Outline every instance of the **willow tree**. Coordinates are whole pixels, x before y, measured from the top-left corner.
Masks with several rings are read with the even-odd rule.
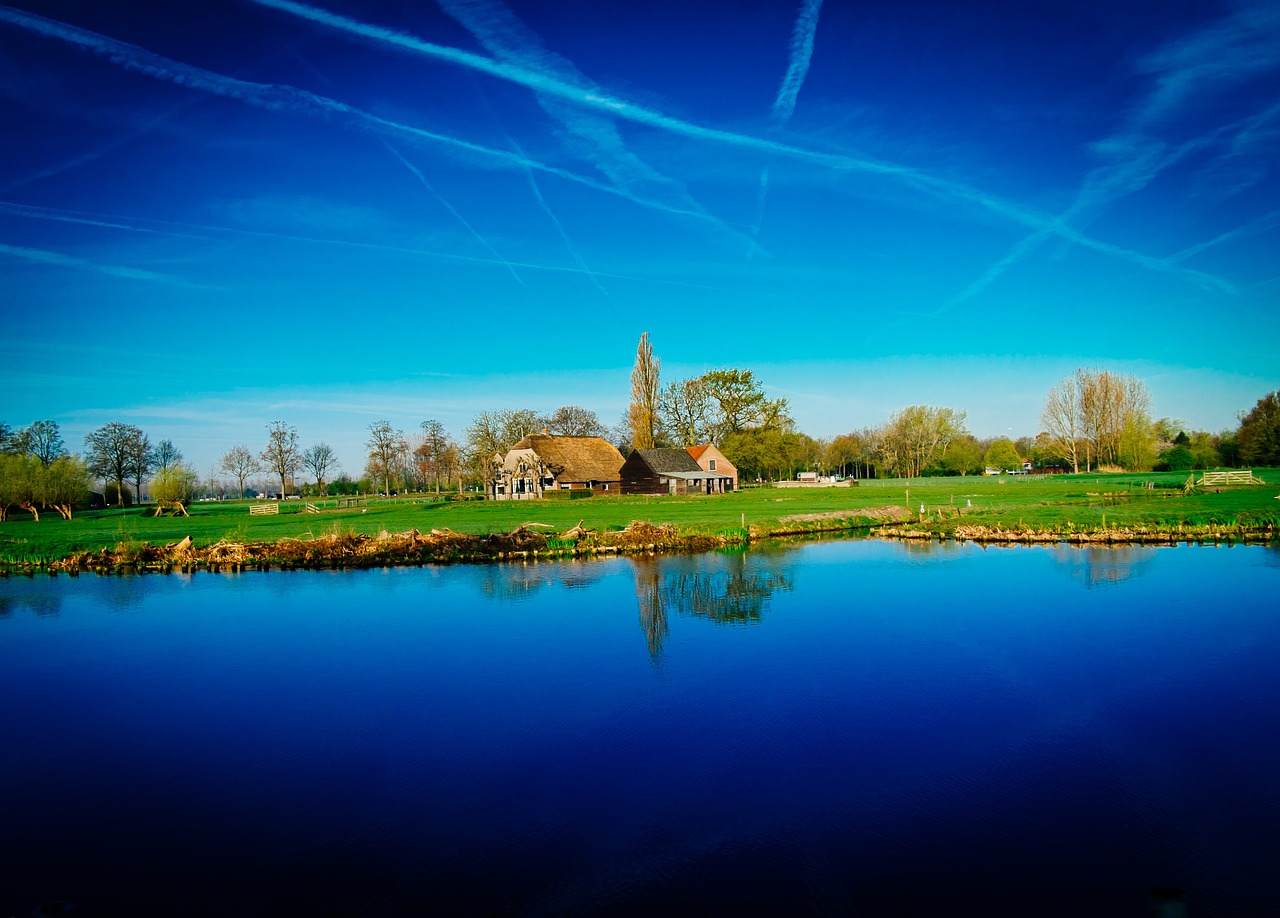
[[[656,446],[659,428],[660,394],[660,360],[654,355],[647,331],[640,336],[636,357],[631,376],[631,397],[627,418],[632,447],[636,449],[650,449]]]

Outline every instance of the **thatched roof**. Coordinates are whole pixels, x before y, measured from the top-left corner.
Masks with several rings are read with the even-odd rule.
[[[692,472],[702,472],[701,468],[691,455],[684,448],[636,449],[633,454],[638,454],[653,471],[659,473]]]
[[[513,446],[508,455],[509,466],[513,452],[532,450],[559,480],[574,482],[599,481],[618,481],[624,460],[622,454],[612,444],[600,437],[577,437],[546,434],[533,434],[525,437]]]

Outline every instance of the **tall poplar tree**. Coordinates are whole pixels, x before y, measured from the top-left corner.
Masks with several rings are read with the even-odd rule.
[[[655,447],[659,428],[660,384],[659,378],[660,360],[654,355],[647,331],[640,336],[635,362],[631,376],[631,398],[627,418],[633,449],[649,449]]]

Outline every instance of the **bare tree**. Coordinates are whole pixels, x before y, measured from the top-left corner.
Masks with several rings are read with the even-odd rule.
[[[152,453],[152,460],[154,467],[157,471],[166,471],[182,462],[184,457],[170,439],[163,439],[157,444]]]
[[[546,426],[551,433],[567,436],[605,436],[607,431],[595,412],[575,405],[559,407],[547,420]]]
[[[322,441],[303,451],[301,455],[301,465],[316,478],[319,494],[324,494],[326,480],[330,472],[335,471],[339,466],[335,452],[330,445]]]
[[[135,443],[130,463],[130,470],[136,486],[135,495],[138,503],[142,503],[142,487],[144,480],[148,479],[155,467],[153,452],[149,438],[145,433],[141,433],[140,439]]]
[[[631,376],[631,398],[628,412],[631,446],[637,449],[649,449],[656,445],[659,428],[660,372],[660,360],[654,356],[647,331],[640,336],[635,362]]]
[[[275,472],[281,479],[281,498],[286,495],[289,483],[300,466],[301,457],[298,445],[298,435],[296,427],[291,426],[282,421],[274,421],[268,425],[269,437],[266,448],[261,452],[259,457],[269,470]]]
[[[472,423],[464,432],[465,440],[464,447],[465,459],[473,475],[483,479],[487,472],[489,463],[495,454],[504,454],[517,442],[524,437],[539,430],[543,425],[537,413],[529,409],[505,410],[482,412],[474,417]]]
[[[423,421],[421,427],[423,432],[420,443],[414,448],[414,460],[417,472],[424,482],[433,482],[436,494],[440,494],[442,481],[452,478],[456,474],[458,466],[458,450],[456,444],[446,431],[442,423],[436,420]]]
[[[1079,472],[1079,454],[1081,447],[1079,376],[1072,376],[1064,379],[1049,391],[1041,417],[1041,423],[1047,435],[1045,445],[1052,455],[1070,463],[1074,472]]]
[[[716,407],[708,377],[701,376],[671,383],[663,389],[660,398],[661,426],[667,437],[678,446],[692,446],[713,440],[713,419]]]
[[[219,464],[219,468],[237,480],[238,488],[236,495],[237,499],[243,498],[246,479],[261,472],[261,466],[258,459],[247,446],[237,444],[221,457]]]
[[[51,420],[35,422],[17,433],[16,440],[22,451],[38,459],[43,468],[49,468],[54,460],[67,453],[57,423]]]
[[[88,466],[93,475],[116,484],[119,505],[124,506],[123,481],[134,473],[137,466],[137,456],[150,450],[146,435],[137,426],[111,422],[85,435]]]
[[[384,481],[384,493],[390,493],[390,476],[394,470],[398,459],[407,451],[407,442],[403,431],[393,429],[387,420],[379,420],[370,424],[370,437],[366,444],[374,471],[380,472]]]

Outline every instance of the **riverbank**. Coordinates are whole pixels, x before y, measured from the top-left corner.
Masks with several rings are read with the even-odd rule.
[[[894,539],[975,541],[980,543],[1169,544],[1184,542],[1276,542],[1280,521],[1276,487],[1263,484],[1208,490],[1183,490],[1184,475],[1171,473],[960,479],[875,480],[840,489],[757,488],[733,494],[697,497],[597,496],[587,500],[449,501],[426,495],[380,500],[371,498],[356,506],[283,501],[272,515],[259,515],[251,502],[197,503],[188,517],[156,517],[151,507],[81,513],[73,520],[13,518],[0,524],[0,573],[322,567],[362,567],[603,555],[633,552],[688,552],[734,547],[781,537],[830,534],[873,535]]]

